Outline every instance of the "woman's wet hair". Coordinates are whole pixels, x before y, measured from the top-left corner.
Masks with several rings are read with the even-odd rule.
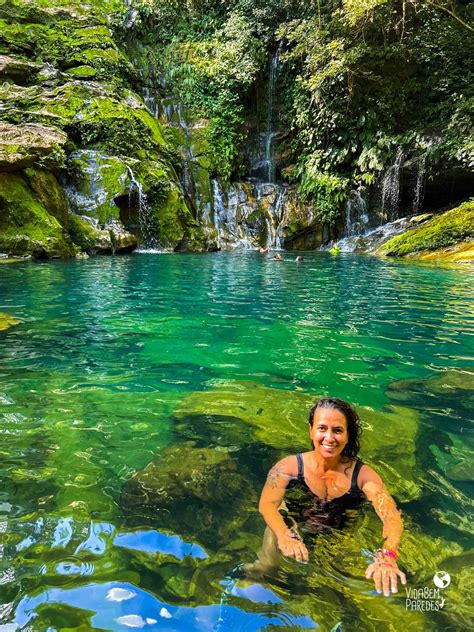
[[[315,402],[309,412],[308,421],[311,428],[313,426],[314,416],[318,409],[333,409],[337,410],[343,414],[346,420],[348,433],[348,442],[341,454],[351,459],[357,458],[360,448],[361,423],[358,414],[352,405],[345,401],[337,398],[329,397],[322,397]]]

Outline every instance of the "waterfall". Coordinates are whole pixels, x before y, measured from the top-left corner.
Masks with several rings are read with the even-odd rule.
[[[266,132],[264,163],[266,170],[267,182],[275,182],[275,167],[273,159],[273,141],[275,134],[273,130],[273,119],[274,97],[275,83],[277,75],[280,48],[280,46],[270,60],[270,66],[267,95],[267,109]]]
[[[143,191],[143,186],[135,177],[131,168],[128,165],[127,172],[130,180],[129,197],[129,207],[132,207],[132,194],[136,195],[138,203],[137,209],[138,211],[138,221],[140,229],[141,241],[141,250],[159,250],[159,244],[155,234],[157,229],[155,220],[153,216],[152,210],[148,203],[146,195]]]
[[[268,78],[265,107],[266,107],[266,113],[264,125],[264,131],[258,134],[250,158],[250,172],[252,176],[264,182],[275,182],[275,165],[273,155],[274,138],[277,136],[277,132],[273,129],[274,117],[274,108],[275,88],[278,70],[280,48],[270,57],[268,64]]]
[[[366,200],[364,198],[360,190],[355,190],[350,193],[346,206],[344,236],[349,237],[363,233],[367,230],[369,222],[369,218]]]
[[[403,150],[398,147],[395,159],[394,164],[387,169],[382,181],[382,213],[383,217],[390,220],[394,220],[397,216],[400,191],[400,176],[403,159]]]
[[[423,196],[423,192],[425,176],[426,164],[426,154],[422,154],[417,161],[417,175],[414,189],[413,202],[413,206],[412,208],[414,212],[418,211],[422,202]]]

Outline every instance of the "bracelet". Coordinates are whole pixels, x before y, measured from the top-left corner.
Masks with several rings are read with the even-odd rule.
[[[398,557],[398,554],[393,550],[384,548],[380,548],[376,550],[377,555],[378,554],[383,554],[381,555],[385,556],[389,557],[395,561],[397,561]]]

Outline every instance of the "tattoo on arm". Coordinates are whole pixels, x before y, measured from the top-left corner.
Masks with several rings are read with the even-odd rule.
[[[281,479],[283,472],[280,467],[275,466],[270,469],[267,478],[267,483],[272,490],[276,488],[281,487]]]

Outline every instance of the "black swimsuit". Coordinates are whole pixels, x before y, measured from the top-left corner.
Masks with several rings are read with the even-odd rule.
[[[330,500],[325,500],[320,498],[310,490],[304,478],[304,464],[302,455],[297,453],[298,471],[297,477],[291,480],[288,486],[289,493],[285,500],[288,511],[288,516],[292,518],[297,522],[303,522],[303,530],[316,533],[325,532],[333,528],[341,528],[344,524],[347,510],[358,508],[366,497],[357,485],[358,475],[363,464],[361,460],[357,460],[352,473],[350,489],[343,495]]]

